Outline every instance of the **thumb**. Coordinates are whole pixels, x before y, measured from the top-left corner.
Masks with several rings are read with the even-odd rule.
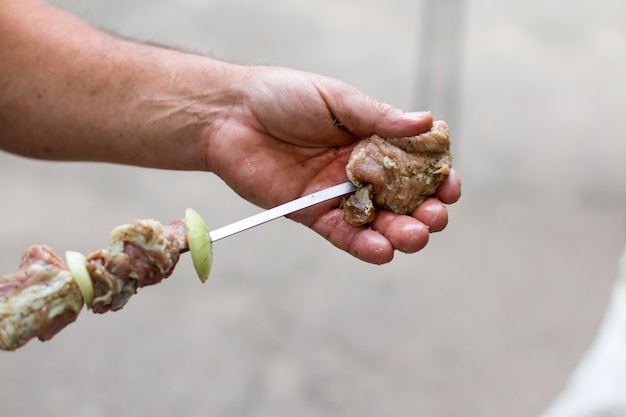
[[[433,119],[430,111],[406,113],[399,109],[388,104],[380,102],[345,84],[339,82],[330,88],[325,90],[321,88],[319,90],[325,98],[330,110],[338,122],[347,130],[356,136],[369,136],[375,134],[385,138],[413,136],[426,132],[432,127]]]

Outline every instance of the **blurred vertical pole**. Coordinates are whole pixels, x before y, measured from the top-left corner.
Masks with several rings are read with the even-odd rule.
[[[460,106],[461,72],[463,48],[465,0],[423,0],[418,59],[417,92],[417,109],[431,109],[435,118],[446,120],[453,130],[459,124]]]

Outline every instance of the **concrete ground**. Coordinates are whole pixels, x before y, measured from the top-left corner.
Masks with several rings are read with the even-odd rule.
[[[86,312],[50,342],[33,341],[14,353],[0,353],[0,416],[340,416],[523,417],[537,415],[553,399],[594,336],[612,285],[626,229],[626,3],[609,0],[471,1],[465,5],[463,25],[451,28],[462,32],[457,93],[444,105],[419,102],[420,48],[427,2],[404,0],[318,0],[314,1],[186,0],[173,1],[57,0],[58,5],[101,27],[132,37],[188,48],[234,62],[287,66],[337,77],[379,99],[403,108],[431,107],[439,118],[452,119],[455,160],[464,182],[464,198],[450,209],[450,225],[423,251],[378,267],[357,262],[300,225],[282,219],[216,244],[213,274],[205,286],[198,282],[186,255],[170,280],[140,292],[121,312],[99,316]],[[111,228],[143,217],[167,221],[181,216],[188,205],[199,210],[215,228],[257,211],[209,173],[171,172],[97,164],[40,162],[0,153],[2,204],[0,251],[0,271],[14,271],[22,251],[33,243],[47,243],[59,253],[72,249],[88,253],[106,245]],[[445,48],[445,36],[432,41]]]

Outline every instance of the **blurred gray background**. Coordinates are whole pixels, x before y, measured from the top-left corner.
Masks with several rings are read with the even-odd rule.
[[[429,108],[452,125],[456,165],[464,184],[462,201],[450,207],[450,223],[445,232],[433,236],[427,248],[414,256],[398,255],[390,265],[374,266],[358,262],[297,223],[280,220],[215,244],[212,276],[204,286],[196,279],[188,256],[183,257],[174,275],[158,286],[143,289],[121,312],[99,316],[86,312],[50,342],[33,341],[14,353],[0,353],[0,416],[510,416],[535,416],[552,400],[594,336],[608,298],[625,235],[626,177],[626,3],[612,0],[443,1],[379,0],[252,1],[248,0],[56,0],[56,4],[102,28],[135,38],[181,47],[237,63],[286,66],[336,77],[383,101],[408,110]],[[213,228],[257,212],[210,173],[173,172],[98,164],[40,162],[0,153],[2,204],[0,251],[0,272],[14,271],[25,247],[43,242],[62,254],[68,248],[88,253],[107,245],[110,229],[138,218],[155,218],[165,222],[182,216],[188,205],[199,211]]]

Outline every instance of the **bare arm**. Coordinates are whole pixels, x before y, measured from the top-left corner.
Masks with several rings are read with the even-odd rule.
[[[39,0],[0,0],[0,149],[30,157],[55,160],[101,161],[169,169],[213,171],[241,196],[262,207],[270,207],[318,189],[346,180],[345,167],[351,149],[360,137],[376,134],[385,137],[417,135],[430,129],[433,117],[428,113],[406,113],[368,97],[342,82],[318,75],[280,68],[239,66],[192,54],[131,42],[111,36]],[[410,217],[382,211],[370,228],[351,226],[344,221],[336,201],[298,213],[293,218],[316,231],[336,246],[367,262],[382,263],[391,261],[395,250],[414,252],[425,246],[430,232],[443,229],[447,222],[446,204],[455,202],[460,196],[460,178],[454,172],[440,188],[437,199],[430,199]]]
[[[206,169],[206,145],[197,139],[237,97],[234,66],[207,58],[123,40],[109,35],[92,27],[64,12],[38,0],[0,0],[0,147],[11,152],[42,159],[103,161],[173,169]]]

